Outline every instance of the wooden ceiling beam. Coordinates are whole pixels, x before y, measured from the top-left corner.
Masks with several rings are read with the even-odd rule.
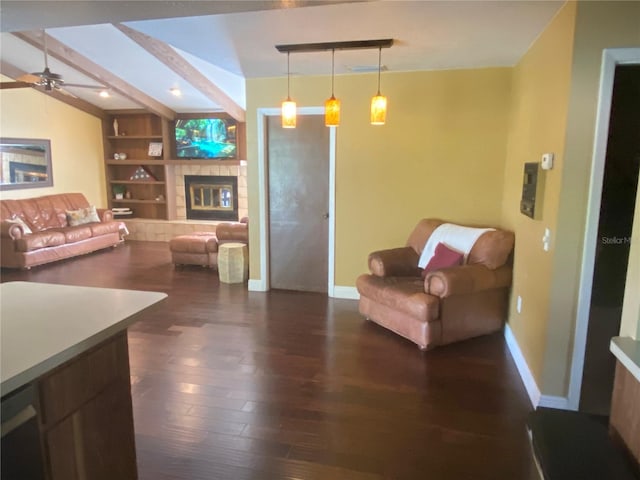
[[[122,24],[114,24],[114,26],[171,69],[208,98],[213,101],[239,122],[245,122],[246,115],[246,111],[240,106],[230,97],[177,52],[168,44]]]
[[[82,111],[89,114],[102,119],[106,118],[106,114],[104,110],[82,99],[76,97],[63,94],[55,90],[48,91],[43,88],[40,88],[24,82],[14,82],[17,84],[22,84],[23,88],[30,88],[39,92],[45,94]],[[26,73],[18,68],[4,61],[0,61],[0,73],[14,79],[18,78]],[[2,88],[12,88],[6,85]]]
[[[174,120],[177,113],[136,88],[79,53],[51,36],[47,35],[46,39],[48,55],[66,64],[72,68],[102,84],[139,105],[145,109],[169,120]],[[14,32],[13,35],[35,47],[43,51],[43,39],[42,34],[33,32]]]

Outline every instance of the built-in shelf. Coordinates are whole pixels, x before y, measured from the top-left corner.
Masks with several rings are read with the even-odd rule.
[[[126,199],[112,199],[111,201],[114,203],[122,204],[123,203],[128,203],[149,204],[164,204],[167,202],[164,200],[150,200],[132,199],[128,199],[124,198]]]
[[[142,180],[111,180],[109,183],[113,185],[117,185],[121,184],[128,185],[164,185],[165,183],[164,181]]]
[[[107,159],[106,162],[107,165],[113,165],[117,166],[119,165],[123,166],[128,165],[145,165],[149,164],[156,165],[166,165],[167,163],[161,159],[156,160],[152,159],[131,159],[123,160]]]

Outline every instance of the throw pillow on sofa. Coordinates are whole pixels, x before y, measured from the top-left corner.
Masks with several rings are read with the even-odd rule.
[[[450,248],[445,243],[438,243],[433,256],[422,272],[422,277],[424,278],[428,272],[444,268],[462,265],[464,256],[462,253]]]
[[[31,229],[26,223],[20,216],[13,214],[10,219],[5,220],[9,223],[20,225],[22,226],[23,232],[25,234],[31,234],[33,233]]]
[[[97,213],[96,207],[92,205],[92,206],[75,210],[66,210],[67,221],[70,226],[76,226],[85,224],[90,223],[100,222],[100,219]]]

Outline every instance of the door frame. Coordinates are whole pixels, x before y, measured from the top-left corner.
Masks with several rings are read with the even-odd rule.
[[[260,291],[268,291],[270,287],[269,242],[268,175],[267,154],[268,141],[266,124],[269,116],[281,116],[281,108],[257,108],[258,180],[258,193],[260,221],[258,225],[260,244],[260,280],[251,280],[249,290]],[[336,151],[336,127],[326,127],[330,129],[329,136],[329,187],[328,197],[329,201],[328,240],[328,274],[327,283],[329,296],[334,298],[335,282],[335,175]],[[324,107],[300,107],[296,110],[298,115],[324,115],[325,111]]]
[[[640,48],[616,48],[603,50],[593,150],[585,232],[583,242],[582,265],[579,283],[576,323],[569,384],[568,399],[568,408],[578,411],[581,392],[592,291],[597,239],[608,137],[615,72],[617,65],[629,65],[640,64]]]

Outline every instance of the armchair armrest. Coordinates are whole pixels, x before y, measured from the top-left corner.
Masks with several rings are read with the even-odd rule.
[[[107,209],[97,208],[97,213],[99,217],[102,222],[113,221],[114,219],[113,213],[111,209]]]
[[[3,220],[0,224],[0,236],[4,238],[19,239],[24,237],[24,231],[22,225],[17,223]]]
[[[387,249],[373,252],[369,255],[368,260],[369,268],[372,274],[380,277],[391,276],[420,276],[421,269],[418,268],[418,254],[410,247],[400,247],[402,248]]]
[[[428,273],[425,278],[425,292],[443,298],[455,295],[467,294],[486,290],[507,287],[511,286],[512,276],[512,269],[510,265],[504,265],[494,270],[489,269],[483,265],[477,264],[472,265],[466,265],[439,270]]]

